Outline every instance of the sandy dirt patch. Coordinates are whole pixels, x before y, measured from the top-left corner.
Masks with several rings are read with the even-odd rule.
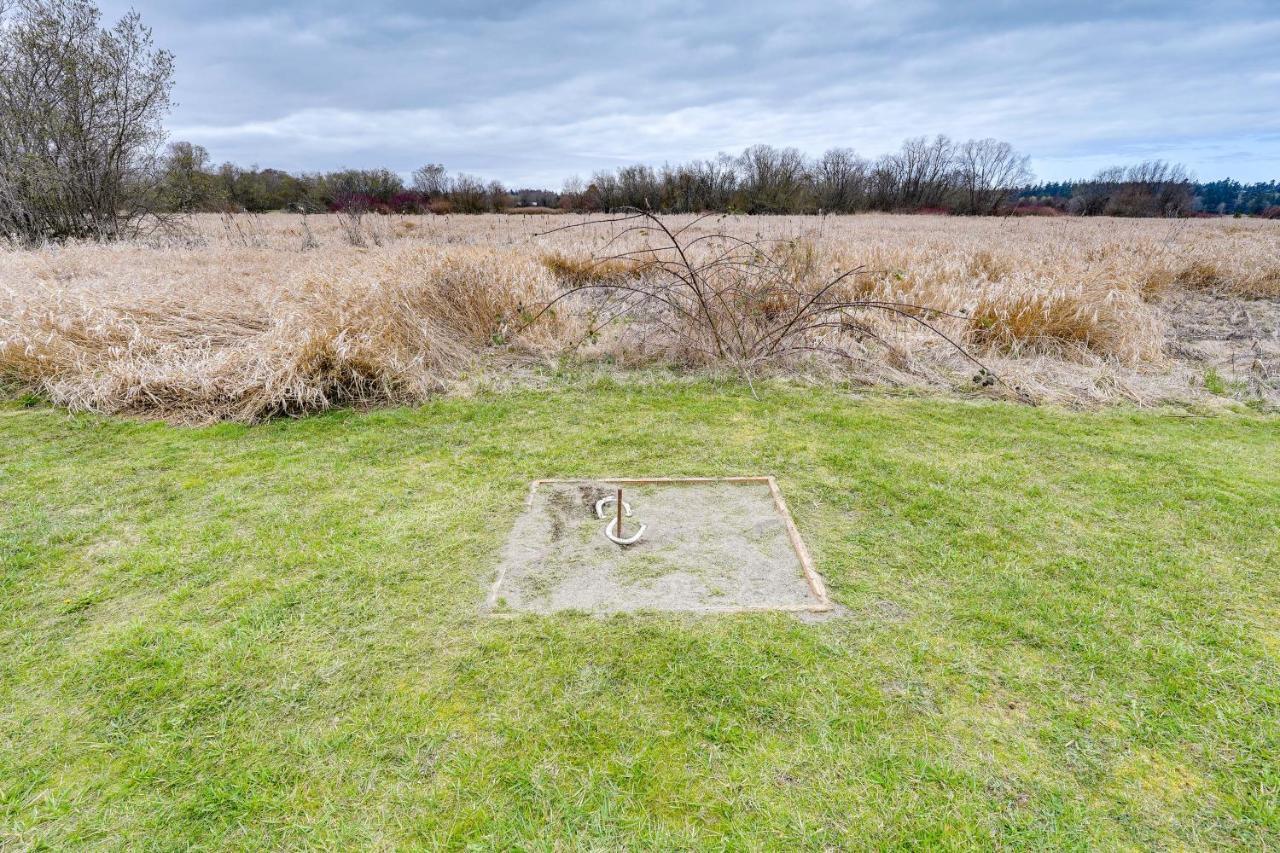
[[[751,610],[818,611],[829,609],[820,579],[815,580],[821,596],[815,593],[788,529],[788,518],[776,503],[767,478],[745,482],[718,481],[624,484],[624,498],[634,514],[624,521],[624,535],[629,536],[645,524],[645,533],[638,543],[623,548],[608,539],[604,531],[610,516],[597,518],[596,501],[614,494],[618,484],[608,481],[543,482],[534,485],[526,511],[516,520],[503,551],[496,581],[485,607],[496,615],[520,611],[544,613],[566,610],[606,613],[652,610],[710,613]]]
[[[1218,293],[1185,291],[1170,296],[1162,306],[1170,332],[1169,351],[1177,358],[1197,366],[1202,370],[1213,369],[1227,382],[1237,386],[1251,396],[1260,397],[1274,403],[1280,402],[1280,299],[1246,299]]]

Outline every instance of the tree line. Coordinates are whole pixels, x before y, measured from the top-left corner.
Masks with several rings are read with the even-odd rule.
[[[721,154],[716,158],[654,168],[640,164],[594,173],[588,182],[574,177],[566,182],[560,203],[563,207],[591,211],[632,207],[670,212],[728,211],[746,214],[934,210],[984,216],[1000,212],[1016,192],[1032,178],[1027,159],[1008,143],[989,138],[957,142],[943,135],[908,139],[898,151],[870,161],[850,148],[834,148],[813,159],[794,148],[755,144],[736,156]]]
[[[1173,199],[1180,213],[1253,216],[1280,218],[1280,182],[1274,180],[1243,183],[1230,178],[1196,183],[1182,174],[1170,189],[1168,181],[1146,181],[1161,186],[1144,186],[1143,178],[1154,170],[1149,168],[1131,177],[1120,166],[1100,171],[1092,180],[1037,183],[1024,188],[1018,193],[1017,204],[1025,208],[1048,208],[1062,212],[1079,214],[1104,213],[1111,215],[1163,215],[1164,206]]]
[[[293,174],[273,169],[242,169],[230,163],[213,168],[204,148],[185,142],[173,143],[162,161],[161,201],[168,210],[278,210],[339,211],[353,208],[381,212],[475,213],[529,205],[553,206],[580,211],[607,211],[630,207],[667,212],[736,211],[746,213],[787,213],[938,209],[956,213],[983,215],[1000,212],[1030,176],[1026,158],[1006,143],[987,139],[955,143],[944,136],[908,140],[899,152],[871,162],[847,148],[834,148],[813,161],[795,149],[756,145],[739,155],[654,168],[640,163],[593,175],[589,183],[571,177],[561,192],[528,189],[510,192],[500,183],[463,174],[452,176],[438,163],[417,168],[408,184],[390,169],[348,170],[326,173]]]
[[[1158,160],[1104,169],[1088,180],[1032,184],[1027,160],[1007,143],[986,139],[956,143],[944,136],[908,139],[899,151],[870,161],[848,148],[834,148],[813,159],[795,149],[756,145],[739,154],[658,167],[638,163],[592,174],[591,179],[569,178],[560,192],[541,189],[506,190],[501,183],[464,175],[450,176],[441,164],[430,164],[415,171],[408,182],[388,169],[292,174],[272,169],[242,169],[229,163],[213,169],[202,147],[176,142],[163,159],[162,201],[167,210],[236,210],[359,211],[389,213],[475,213],[536,206],[583,212],[605,212],[633,208],[672,213],[723,212],[754,214],[852,213],[869,211],[946,213],[964,215],[1053,215],[1173,217],[1204,213],[1280,217],[1280,186],[1275,181],[1244,185],[1232,180],[1196,183],[1182,166]]]
[[[307,213],[348,211],[380,213],[467,213],[500,212],[539,192],[534,190],[509,191],[499,182],[486,180],[467,174],[450,175],[441,164],[428,164],[416,170],[408,183],[398,174],[388,169],[345,169],[336,171],[296,174],[272,168],[243,168],[228,162],[214,168],[204,147],[187,142],[176,142],[169,145],[161,159],[156,192],[161,209],[175,213],[240,211],[257,212],[284,210]]]

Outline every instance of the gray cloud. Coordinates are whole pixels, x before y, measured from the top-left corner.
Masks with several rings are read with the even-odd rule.
[[[514,183],[558,186],[562,177],[624,162],[681,160],[766,142],[817,151],[846,144],[870,156],[895,149],[905,136],[938,133],[1005,138],[1030,155],[1043,178],[1078,177],[1106,164],[1159,156],[1184,162],[1204,177],[1270,178],[1280,175],[1280,21],[1271,0],[1253,2],[965,3],[923,0],[832,2],[504,2],[223,2],[130,0],[178,59],[177,107],[169,123],[173,135],[206,145],[216,158],[301,170],[380,164],[405,172],[429,160]],[[131,2],[102,2],[108,17],[119,16]]]

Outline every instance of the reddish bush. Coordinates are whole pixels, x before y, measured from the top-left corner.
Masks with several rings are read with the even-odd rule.
[[[1258,215],[1262,218],[1269,219],[1280,219],[1280,205],[1273,205],[1263,209]]]
[[[405,214],[420,214],[429,211],[429,199],[425,194],[415,191],[405,191],[393,195],[388,202],[389,207],[395,212]]]
[[[414,191],[401,191],[385,198],[363,193],[345,193],[334,198],[328,205],[328,211],[336,213],[345,211],[375,213],[387,216],[394,213],[405,214],[415,214],[424,213],[429,210],[429,201],[427,195]]]

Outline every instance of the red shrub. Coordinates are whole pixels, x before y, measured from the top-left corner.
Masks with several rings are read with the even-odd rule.
[[[405,214],[421,214],[429,211],[429,199],[425,194],[414,191],[404,191],[391,196],[388,202],[389,207],[395,212]]]

